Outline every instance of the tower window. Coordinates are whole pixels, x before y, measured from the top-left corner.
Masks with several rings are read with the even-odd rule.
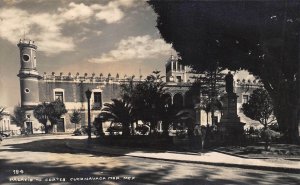
[[[55,100],[60,100],[61,102],[65,101],[63,99],[63,92],[55,92]]]
[[[24,54],[22,58],[23,58],[23,61],[28,62],[30,58],[29,55],[25,54]]]
[[[27,88],[25,88],[24,92],[27,93],[29,93],[31,91]]]

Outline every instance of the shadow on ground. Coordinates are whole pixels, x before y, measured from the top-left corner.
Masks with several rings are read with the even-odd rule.
[[[298,184],[300,178],[295,174],[288,174],[276,172],[231,168],[210,166],[194,164],[185,164],[170,162],[157,161],[148,159],[128,158],[81,151],[77,151],[66,147],[65,142],[86,142],[86,140],[78,139],[43,139],[26,143],[18,144],[7,144],[0,151],[7,151],[12,155],[16,152],[45,152],[46,157],[49,153],[64,154],[66,153],[73,154],[75,159],[77,155],[86,154],[93,154],[86,156],[87,158],[104,157],[112,158],[117,161],[121,161],[121,165],[117,166],[112,166],[109,161],[105,161],[89,166],[78,166],[69,164],[62,161],[36,162],[32,161],[24,162],[16,162],[0,159],[0,184],[9,183],[9,179],[23,176],[28,177],[37,177],[43,180],[46,178],[64,178],[70,184],[107,184],[105,183],[119,184],[191,184],[215,185],[222,184]],[[96,180],[76,181],[71,181],[71,178],[88,178],[90,177],[95,178],[106,177],[105,181]],[[13,172],[14,169],[21,169],[25,171],[25,175],[15,175]],[[121,178],[124,177],[135,177],[135,180],[126,180]],[[107,179],[110,177],[120,177],[120,180]],[[18,182],[21,184],[32,184],[32,182]],[[51,182],[35,182],[35,183],[48,184]]]
[[[235,177],[238,174],[230,174],[232,178],[229,177],[223,178],[224,174],[224,170],[207,168],[199,168],[195,167],[193,175],[176,175],[176,173],[180,173],[180,171],[176,172],[177,167],[173,164],[169,164],[162,168],[150,168],[139,166],[138,164],[124,165],[119,167],[107,168],[105,163],[100,166],[96,166],[76,168],[68,166],[68,164],[57,162],[57,164],[39,163],[26,162],[15,164],[7,163],[7,161],[0,159],[0,184],[8,183],[11,178],[31,177],[35,179],[39,179],[43,182],[34,182],[34,184],[51,184],[61,181],[55,180],[51,182],[47,182],[46,179],[53,179],[64,178],[67,184],[126,184],[153,184],[188,185],[192,185],[196,184],[201,185],[246,184],[298,184],[300,178],[292,177],[288,177],[283,174],[279,175],[275,173],[265,173],[262,171],[240,172],[240,178]],[[12,169],[19,169],[21,166],[25,173],[26,174],[17,176],[13,174]],[[95,180],[73,181],[77,178],[96,178],[96,177],[104,179],[102,180]],[[32,184],[32,182],[19,182],[16,184]],[[124,179],[124,177],[133,177],[136,179],[130,180]],[[119,177],[119,180],[108,179],[111,177]]]
[[[156,151],[159,152],[186,152],[180,149],[176,150],[176,148],[158,149],[127,147],[123,147],[104,145],[100,143],[98,138],[94,138],[89,142],[85,139],[79,139],[73,138],[75,139],[42,139],[25,143],[17,144],[4,144],[10,148],[8,149],[2,148],[0,151],[20,152],[21,151],[43,152],[58,153],[69,153],[73,154],[80,153],[85,153],[97,155],[97,154],[102,155],[113,157],[114,156],[118,156],[126,154],[137,151],[141,151],[147,153],[152,153]],[[115,149],[118,150],[117,155],[115,154],[109,154],[105,152],[100,152],[86,151],[92,147],[98,147],[104,146],[107,148]],[[72,147],[68,147],[68,145],[74,146],[78,146],[84,150],[80,150],[72,149]],[[210,151],[205,150],[200,153],[206,153]],[[196,153],[189,153],[192,155],[199,155]],[[201,150],[196,150],[193,152],[198,152]],[[118,149],[123,149],[119,151]]]

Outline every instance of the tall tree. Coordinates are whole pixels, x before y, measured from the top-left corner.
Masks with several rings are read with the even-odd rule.
[[[204,107],[207,113],[208,108],[210,113],[211,111],[211,116],[212,124],[216,124],[212,121],[214,121],[215,113],[216,110],[221,110],[220,96],[223,94],[224,90],[224,75],[218,65],[217,65],[203,72],[199,78],[201,86],[201,97],[203,97],[205,105]]]
[[[272,131],[269,130],[269,126],[275,119],[273,115],[273,106],[272,101],[266,90],[262,89],[257,89],[253,91],[253,92],[250,96],[250,98],[248,102],[243,104],[242,109],[245,115],[251,119],[259,121],[263,126],[265,138],[265,148],[267,151],[269,147],[269,143]]]
[[[72,113],[71,115],[70,113],[70,122],[74,124],[75,126],[75,131],[76,129],[76,125],[80,123],[79,122],[81,121],[81,115],[80,111],[74,109]]]
[[[131,103],[134,109],[134,112],[136,116],[137,120],[141,120],[145,123],[149,123],[150,127],[150,134],[151,134],[156,131],[157,126],[158,122],[162,120],[162,114],[165,110],[164,91],[165,93],[165,84],[162,80],[163,76],[160,75],[160,71],[153,71],[152,75],[147,76],[145,80],[137,84],[134,89],[132,93],[132,98],[133,96]]]
[[[300,25],[300,2],[291,0],[279,1],[274,0],[266,1],[232,1],[228,2],[218,1],[194,1],[180,0],[175,2],[166,0],[164,1],[150,0],[150,4],[158,15],[157,22],[157,26],[162,36],[168,43],[172,43],[174,48],[180,55],[183,63],[190,66],[195,70],[200,72],[207,69],[217,60],[220,66],[232,70],[246,69],[252,74],[260,78],[265,88],[269,93],[274,105],[274,113],[281,129],[290,138],[290,142],[299,142],[299,132],[298,127],[300,120],[300,88],[299,63],[300,59],[299,46],[300,35],[299,31]]]
[[[45,102],[42,103],[36,106],[33,112],[34,113],[34,117],[42,124],[43,124],[43,125],[45,129],[45,133],[48,133],[49,131],[49,126],[47,125],[48,117],[48,113],[47,108],[48,104]]]
[[[21,127],[22,131],[24,128],[24,122],[25,122],[27,118],[26,119],[25,109],[23,108],[19,105],[17,106],[15,106],[13,113],[13,115],[11,115],[11,119],[17,126]]]

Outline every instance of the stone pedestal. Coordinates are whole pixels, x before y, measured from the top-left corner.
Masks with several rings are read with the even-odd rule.
[[[223,113],[220,122],[217,124],[218,128],[219,133],[220,131],[221,141],[227,144],[240,144],[242,139],[243,139],[244,127],[245,123],[240,122],[240,119],[237,114],[237,98],[238,96],[234,93],[228,93],[230,94],[225,94],[222,99],[223,105]]]

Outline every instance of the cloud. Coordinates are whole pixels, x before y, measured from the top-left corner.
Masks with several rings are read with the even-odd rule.
[[[172,50],[172,48],[170,44],[166,44],[164,40],[162,39],[154,39],[149,35],[143,35],[145,36],[129,37],[126,39],[121,40],[118,44],[117,43],[116,49],[112,50],[107,53],[102,54],[99,58],[92,58],[88,60],[88,62],[95,63],[108,63],[121,61],[138,59],[139,60],[143,59],[156,58],[160,56],[165,56],[169,55]]]
[[[52,15],[47,13],[37,14],[30,14],[26,11],[15,8],[9,8],[7,9],[0,9],[0,19],[1,23],[0,32],[0,37],[5,39],[14,44],[21,38],[22,38],[24,33],[26,33],[26,37],[37,42],[41,51],[43,51],[47,54],[54,54],[66,51],[72,51],[75,47],[72,37],[63,36],[61,32],[62,28],[61,25],[65,22],[56,15]]]
[[[71,2],[68,7],[69,8],[63,8],[65,9],[60,8],[59,10],[61,13],[61,17],[66,20],[71,21],[77,21],[77,23],[84,22],[88,22],[94,13],[92,8],[82,3],[78,4]]]
[[[97,20],[103,20],[107,23],[109,24],[117,22],[121,20],[124,16],[124,15],[123,11],[119,8],[119,4],[115,2],[109,2],[107,5],[103,6],[99,5],[98,7],[94,8],[100,10],[95,16]]]
[[[86,39],[84,35],[76,40],[69,36],[64,35],[62,31],[66,24],[75,24],[88,23],[91,21],[105,21],[107,24],[118,23],[124,18],[125,14],[123,9],[136,6],[136,0],[113,0],[104,5],[98,4],[86,5],[82,3],[77,4],[73,2],[69,3],[66,8],[59,8],[53,13],[30,13],[26,10],[14,7],[4,7],[0,9],[0,21],[1,25],[0,30],[0,37],[14,44],[21,38],[22,38],[25,31],[26,37],[36,41],[39,47],[39,50],[44,52],[46,55],[56,54],[67,51],[72,51],[76,48],[76,44]],[[92,30],[88,32],[98,36],[102,34],[101,30]],[[16,3],[22,2],[22,0],[7,1],[7,2]],[[84,25],[80,28],[84,33]]]
[[[115,2],[121,6],[128,7],[134,7],[136,4],[137,3],[136,0],[118,0]]]
[[[101,5],[95,4],[91,6],[92,9],[99,12],[96,12],[95,16],[96,20],[102,20],[106,22],[108,24],[117,23],[125,17],[125,14],[123,10],[121,9],[128,8],[126,9],[136,7],[139,2],[140,1],[134,0],[114,0],[116,1],[111,1],[107,4],[105,5]]]

